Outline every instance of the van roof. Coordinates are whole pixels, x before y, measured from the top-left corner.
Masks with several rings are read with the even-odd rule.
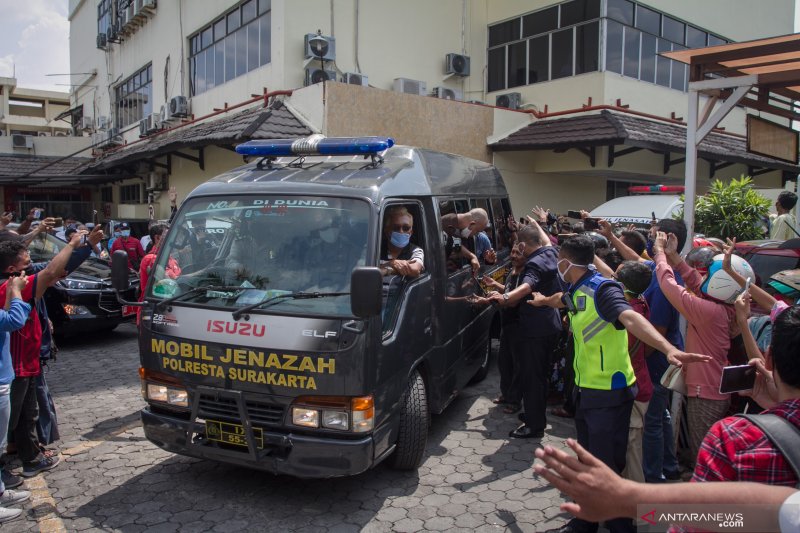
[[[376,203],[387,197],[458,195],[505,196],[507,192],[499,172],[491,164],[461,156],[406,146],[393,146],[383,154],[384,162],[375,166],[361,156],[308,156],[301,166],[288,166],[299,158],[287,157],[277,159],[272,166],[259,169],[256,163],[251,163],[226,172],[197,187],[189,196],[245,194],[298,194],[366,197]]]
[[[591,211],[593,217],[603,218],[612,222],[623,222],[628,221],[632,222],[641,221],[649,222],[654,212],[657,219],[670,218],[675,209],[679,209],[682,204],[679,196],[671,195],[636,195],[615,198],[604,203]]]

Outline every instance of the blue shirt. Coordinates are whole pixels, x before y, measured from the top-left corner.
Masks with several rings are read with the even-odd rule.
[[[31,311],[30,305],[17,298],[12,299],[9,311],[0,308],[0,333],[3,339],[2,344],[2,351],[0,354],[0,385],[5,385],[9,384],[13,381],[15,376],[10,351],[10,332],[20,329],[25,323]]]
[[[549,246],[539,248],[528,257],[520,283],[527,283],[534,292],[539,292],[547,297],[561,291],[558,275],[557,264],[558,259],[555,247]],[[525,337],[543,337],[559,333],[561,329],[561,319],[557,310],[550,307],[534,307],[524,302],[519,302],[519,315]]]
[[[651,284],[643,294],[648,304],[650,311],[650,322],[657,327],[666,328],[665,338],[674,346],[680,350],[684,350],[684,341],[680,329],[680,314],[667,299],[659,286],[655,272],[655,261],[644,261],[653,272]],[[655,351],[645,359],[653,382],[658,382],[669,365],[665,355],[659,351]],[[679,273],[674,272],[676,282],[683,287],[684,283]]]
[[[487,235],[483,232],[478,232],[475,236],[476,247],[475,254],[479,259],[479,260],[483,260],[483,253],[492,248],[491,242]]]

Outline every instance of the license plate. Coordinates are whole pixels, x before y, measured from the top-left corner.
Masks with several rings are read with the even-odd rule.
[[[205,424],[206,430],[206,435],[209,440],[220,442],[233,445],[246,447],[248,446],[244,428],[242,425],[216,421],[206,420]],[[264,447],[262,428],[253,427],[253,433],[256,443],[256,447],[260,449]]]
[[[122,315],[124,316],[128,316],[132,315],[136,313],[136,307],[132,306],[123,306],[122,309]]]

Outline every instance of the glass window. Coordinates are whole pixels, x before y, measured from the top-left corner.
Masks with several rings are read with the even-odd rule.
[[[728,43],[728,41],[724,39],[711,34],[708,34],[708,46],[714,46],[726,44]]]
[[[656,80],[656,54],[658,37],[643,32],[641,39],[640,75],[640,79],[654,84]]]
[[[608,17],[628,25],[633,25],[634,21],[634,3],[628,0],[607,0],[607,15]]]
[[[150,65],[138,71],[121,83],[115,89],[115,107],[116,111],[115,124],[117,128],[123,128],[141,120],[152,112],[152,81],[149,74]]]
[[[494,48],[488,51],[488,85],[487,90],[490,92],[504,89],[506,88],[505,81],[506,70],[505,63],[505,47]]]
[[[684,44],[685,42],[685,24],[668,16],[663,16],[663,25],[662,36],[667,39],[675,43]]]
[[[202,52],[196,56],[195,72],[196,76],[196,81],[195,86],[198,94],[207,91],[206,80],[206,67],[205,52]]]
[[[215,85],[215,64],[214,66],[215,56],[216,52],[212,47],[204,52],[206,59],[206,90],[212,89]]]
[[[670,87],[674,89],[684,91],[686,83],[686,65],[677,61],[671,61],[671,78]],[[682,50],[686,48],[682,46],[674,45],[672,50]]]
[[[556,79],[571,76],[573,75],[573,27],[567,29],[558,31],[551,34],[552,38],[552,70],[551,75],[552,79]]]
[[[238,29],[240,25],[240,13],[238,9],[227,15],[227,33],[231,33]]]
[[[214,48],[215,65],[214,74],[214,81],[215,85],[220,85],[225,82],[225,55],[224,42],[218,42]]]
[[[520,18],[517,18],[489,27],[489,45],[490,47],[518,40],[521,38],[520,31]]]
[[[271,0],[259,0],[258,3],[258,11],[259,15],[262,15],[271,10]]]
[[[558,6],[555,6],[527,15],[523,17],[523,37],[526,37],[551,31],[558,28]]]
[[[599,21],[575,27],[576,37],[576,46],[575,73],[578,74],[597,71],[599,68]]]
[[[247,72],[247,47],[248,43],[247,38],[247,28],[243,27],[235,32],[237,61],[236,62],[236,77],[241,76]]]
[[[249,72],[259,66],[259,22],[253,22],[248,25],[247,30],[247,37],[248,41],[247,48],[247,68]]]
[[[513,241],[513,235],[508,226],[509,220],[513,221],[513,215],[508,200],[504,199],[491,199],[491,205],[492,209],[491,213],[492,219],[492,224],[496,230],[496,236],[495,249],[498,255],[498,259],[501,260],[510,252],[510,245]]]
[[[624,54],[623,75],[634,78],[638,78],[639,72],[639,44],[641,32],[632,28],[625,27],[624,38]]]
[[[211,45],[213,41],[212,28],[208,26],[201,34],[201,49],[204,49]]]
[[[242,4],[242,24],[246,24],[252,20],[256,17],[256,0],[250,0]]]
[[[271,24],[271,13],[268,12],[260,18],[260,61],[261,65],[265,65],[271,61],[271,34],[270,30]],[[265,0],[259,0],[263,2]]]
[[[529,40],[529,63],[528,82],[532,84],[535,83],[549,80],[549,59],[550,55],[549,46],[549,35],[544,35]]]
[[[224,42],[225,46],[225,81],[227,82],[236,77],[236,45],[235,36],[231,35],[226,38]]]
[[[661,17],[660,13],[642,6],[643,5],[637,5],[636,13],[637,13],[635,26],[644,31],[657,36],[660,35],[661,21]]]
[[[671,60],[659,55],[656,59],[657,70],[656,75],[656,83],[663,86],[670,87]],[[657,52],[659,53],[671,51],[672,47],[671,43],[663,39],[658,39],[657,46]]]
[[[623,25],[608,19],[606,25],[607,36],[606,39],[606,70],[622,74],[623,31]]]
[[[158,299],[182,295],[182,300],[194,306],[233,309],[260,302],[267,304],[250,313],[269,313],[274,310],[282,314],[351,316],[349,295],[324,295],[311,299],[294,299],[286,295],[293,292],[349,292],[352,268],[366,265],[367,231],[372,224],[368,202],[352,199],[284,196],[238,196],[222,198],[223,202],[212,203],[200,198],[186,202],[167,235],[158,260],[152,270],[153,279],[149,288],[149,297]],[[238,289],[210,291],[196,290],[211,285],[234,286]]]
[[[707,33],[692,26],[687,26],[686,44],[690,48],[697,48],[706,47]]]
[[[526,73],[527,68],[526,63],[527,58],[526,56],[527,42],[524,41],[508,45],[508,74],[507,78],[508,88],[515,87],[527,84]]]
[[[222,39],[226,36],[226,27],[225,20],[224,18],[214,23],[214,38],[217,42]]]
[[[571,0],[573,1],[561,4],[560,28],[594,19],[599,17],[600,13],[600,0]]]

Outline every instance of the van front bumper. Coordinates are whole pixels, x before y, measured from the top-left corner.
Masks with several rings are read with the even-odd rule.
[[[304,478],[325,478],[355,475],[368,469],[373,465],[374,447],[372,435],[355,440],[263,431],[264,448],[252,450],[241,446],[221,446],[204,438],[205,428],[203,424],[159,413],[152,412],[148,407],[140,412],[146,438],[166,451],[182,455],[218,461],[270,472]]]

